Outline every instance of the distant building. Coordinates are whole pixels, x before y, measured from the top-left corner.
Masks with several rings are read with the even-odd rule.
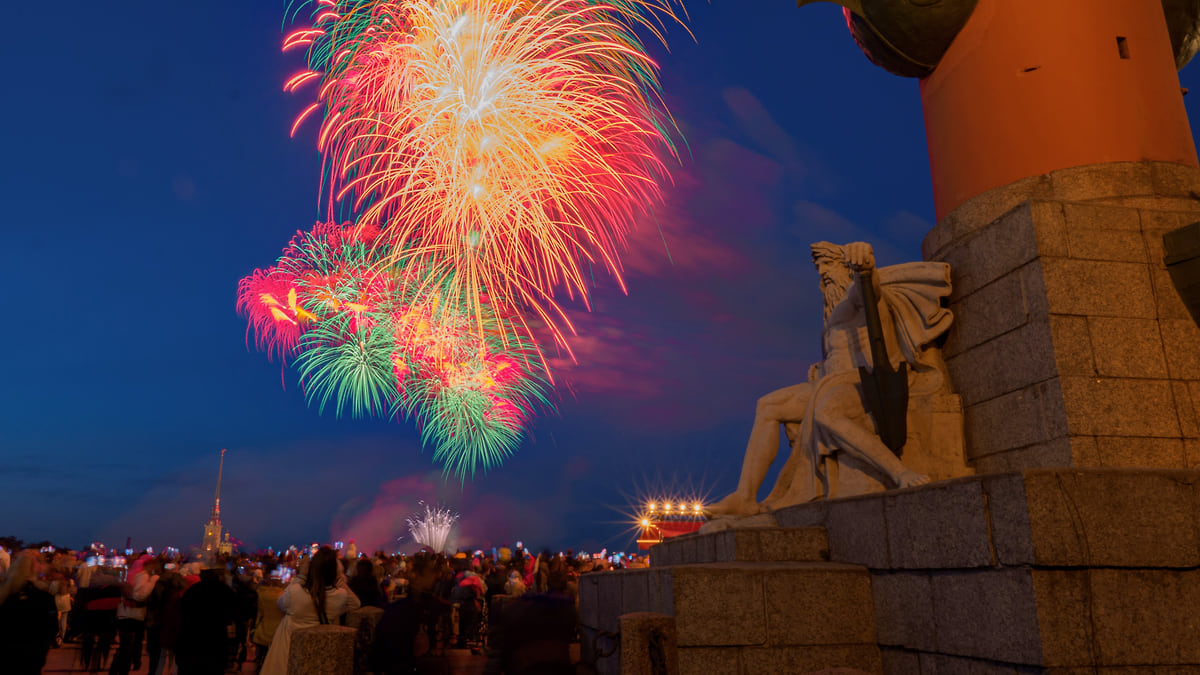
[[[222,449],[221,453],[215,497],[213,506],[209,520],[204,524],[204,533],[201,546],[201,550],[206,559],[214,559],[220,551],[222,542],[222,526],[220,518],[220,488],[223,469],[223,460],[226,449]]]
[[[677,499],[673,501],[650,501],[639,519],[637,545],[640,550],[646,550],[665,539],[697,531],[706,521],[701,502],[690,503],[686,500]]]

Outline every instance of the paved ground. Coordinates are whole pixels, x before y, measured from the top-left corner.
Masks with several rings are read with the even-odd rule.
[[[46,666],[43,670],[43,674],[58,673],[81,673],[85,671],[81,662],[80,649],[78,643],[68,643],[50,651]],[[142,668],[132,672],[138,674],[147,675],[147,660],[143,654]],[[247,663],[242,672],[250,675],[254,673],[254,663]]]
[[[448,650],[444,658],[429,660],[424,671],[433,675],[475,675],[483,672],[486,661],[485,656],[472,655],[469,650]],[[79,645],[69,643],[51,651],[43,674],[76,673],[84,672],[81,663]],[[253,675],[255,668],[253,662],[248,662],[240,672],[246,675]],[[143,657],[142,669],[133,672],[139,675],[147,675],[147,660]]]

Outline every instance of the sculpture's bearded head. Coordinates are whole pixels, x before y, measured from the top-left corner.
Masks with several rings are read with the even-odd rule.
[[[827,242],[819,242],[811,245],[812,258],[815,266],[820,276],[822,293],[824,298],[824,317],[828,318],[834,308],[844,297],[853,279],[852,273],[849,265],[845,262],[844,251],[841,246]]]

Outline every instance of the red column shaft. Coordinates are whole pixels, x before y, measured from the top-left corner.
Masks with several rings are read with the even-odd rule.
[[[920,81],[938,220],[968,199],[988,190],[1024,178],[1064,168],[1104,162],[1157,160],[1197,166],[1197,154],[1186,115],[1161,2],[1148,0],[980,0],[974,14],[949,49],[934,74]]]

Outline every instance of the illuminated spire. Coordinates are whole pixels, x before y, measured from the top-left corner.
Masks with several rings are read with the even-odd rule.
[[[212,512],[209,520],[204,525],[204,535],[201,547],[206,556],[212,557],[217,555],[221,541],[222,530],[220,516],[220,489],[223,470],[223,461],[226,450],[222,448],[218,473],[218,477]]]
[[[221,452],[217,483],[213,509],[212,512],[212,518],[219,519],[220,513],[220,489],[223,470],[223,460],[226,449],[222,449]]]

